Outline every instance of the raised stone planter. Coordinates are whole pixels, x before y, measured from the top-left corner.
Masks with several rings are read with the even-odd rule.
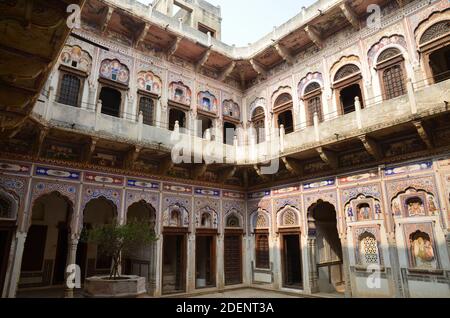
[[[133,298],[146,293],[146,281],[144,277],[134,276],[123,276],[119,279],[115,280],[109,280],[109,276],[94,276],[86,279],[85,283],[84,292],[87,297],[100,298]]]

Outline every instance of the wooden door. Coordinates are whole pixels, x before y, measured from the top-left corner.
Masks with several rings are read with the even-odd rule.
[[[225,235],[224,242],[224,263],[225,281],[225,285],[234,285],[242,283],[242,235],[235,234],[233,235]]]

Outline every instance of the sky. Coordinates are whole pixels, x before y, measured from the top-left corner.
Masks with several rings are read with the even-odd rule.
[[[274,27],[282,24],[299,13],[302,7],[311,5],[316,0],[206,0],[214,5],[220,5],[222,13],[222,41],[230,45],[245,46],[256,41],[272,31]],[[153,2],[152,0],[137,0],[146,4]]]

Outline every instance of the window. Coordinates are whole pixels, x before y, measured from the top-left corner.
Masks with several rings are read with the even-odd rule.
[[[288,134],[294,132],[293,120],[292,111],[290,110],[288,110],[278,114],[278,127],[282,127],[280,126],[283,125],[285,129],[285,133]]]
[[[209,31],[211,35],[211,37],[215,37],[216,36],[215,32],[216,33],[212,28],[208,27],[205,25],[201,23],[198,23],[198,30],[203,33],[207,34]]]
[[[340,105],[340,110],[341,114],[347,114],[355,111],[355,100],[357,96],[363,108],[362,84],[361,80],[362,78],[361,73],[359,67],[353,64],[347,64],[340,68],[336,73],[334,77],[334,81],[333,88],[336,92],[336,96],[338,105]]]
[[[378,244],[376,239],[374,235],[367,232],[360,236],[359,245],[359,260],[362,265],[380,264],[379,257]]]
[[[319,122],[323,122],[323,117],[322,104],[321,95],[322,93],[320,84],[316,82],[312,82],[305,88],[303,98],[305,104],[306,110],[306,125],[311,127],[314,123],[314,114],[317,113]]]
[[[288,93],[283,93],[275,99],[274,108],[274,112],[276,116],[277,120],[278,129],[282,124],[285,129],[285,133],[288,134],[294,132],[293,118],[292,113],[292,107],[293,105],[292,100],[292,96]]]
[[[268,234],[256,234],[255,241],[256,239],[256,251],[255,264],[256,268],[267,269],[271,268],[270,267],[269,245],[269,241]]]
[[[231,228],[235,227],[239,227],[240,225],[239,218],[237,216],[233,215],[232,215],[227,218],[226,226]]]
[[[81,84],[81,81],[79,77],[75,75],[67,73],[64,73],[61,80],[59,93],[59,97],[58,102],[67,105],[77,107],[79,106],[79,100]]]
[[[224,129],[223,133],[224,143],[229,145],[233,145],[234,139],[235,134],[236,136],[236,125],[233,124],[228,122],[224,122]]]
[[[292,211],[287,211],[283,214],[283,218],[282,222],[283,226],[292,226],[297,224],[296,218],[296,214]]]
[[[401,96],[406,94],[405,82],[405,78],[404,61],[401,53],[399,49],[395,48],[390,48],[385,50],[379,55],[376,68],[381,79],[381,83],[383,95],[383,98],[386,100]]]
[[[257,144],[261,143],[265,141],[265,115],[263,107],[259,107],[254,110],[252,118],[253,128],[255,129],[256,137],[256,142]]]
[[[186,116],[185,112],[182,111],[174,108],[171,108],[169,112],[169,130],[174,131],[174,129],[176,121],[178,121],[179,127],[182,128],[186,128]]]
[[[104,114],[115,117],[120,117],[121,105],[121,92],[115,89],[108,87],[104,86],[106,87],[102,87],[99,98],[102,102],[102,107],[101,112]]]
[[[155,124],[154,121],[154,101],[152,98],[148,97],[142,97],[140,98],[139,107],[139,112],[142,112],[143,116],[143,122],[145,125],[149,125],[151,126]]]

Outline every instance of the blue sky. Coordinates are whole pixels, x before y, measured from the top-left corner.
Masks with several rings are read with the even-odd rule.
[[[222,12],[222,41],[230,45],[235,44],[238,46],[245,46],[259,39],[273,30],[273,26],[278,26],[282,24],[299,13],[302,7],[311,5],[316,0],[206,0],[215,5],[220,5]],[[147,4],[153,0],[137,0]]]

